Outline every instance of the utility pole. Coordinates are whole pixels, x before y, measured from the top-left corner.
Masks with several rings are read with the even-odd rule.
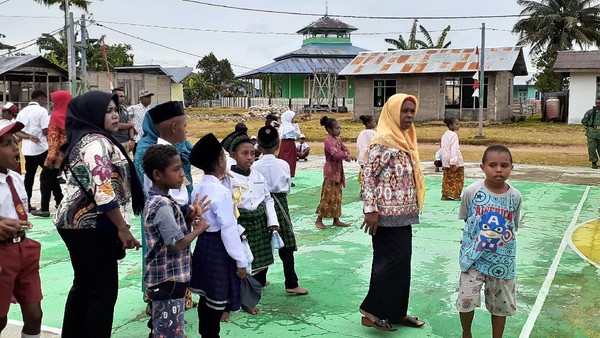
[[[82,88],[81,93],[85,93],[88,91],[87,70],[87,57],[86,53],[88,36],[87,35],[86,23],[85,14],[81,14],[81,40],[80,44],[81,58],[81,68]]]
[[[480,63],[479,61],[480,68],[479,91],[479,118],[478,133],[475,138],[484,138],[483,133],[483,110],[485,94],[485,23],[482,23],[481,34],[481,44]]]
[[[74,38],[74,24],[73,13],[69,12],[68,15],[68,29],[66,33],[67,38],[68,58],[68,66],[69,86],[69,90],[71,94],[75,96],[77,91],[76,76],[76,56]]]

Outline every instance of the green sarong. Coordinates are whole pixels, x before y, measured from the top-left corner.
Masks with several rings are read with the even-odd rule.
[[[240,225],[245,228],[247,235],[247,240],[254,258],[252,265],[252,270],[255,270],[266,267],[274,263],[274,259],[271,244],[271,235],[267,228],[266,204],[264,202],[259,205],[257,209],[253,211],[249,211],[245,209],[239,209],[240,215],[237,220]]]
[[[287,193],[270,193],[274,200],[275,210],[277,215],[278,221],[280,228],[280,235],[284,243],[284,248],[291,248],[295,251],[297,250],[297,246],[290,215],[288,206],[287,197]]]

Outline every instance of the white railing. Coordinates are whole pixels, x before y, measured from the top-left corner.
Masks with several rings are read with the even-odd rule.
[[[276,98],[256,97],[252,98],[244,97],[225,97],[217,100],[203,100],[198,102],[198,107],[208,108],[209,107],[217,107],[240,108],[247,109],[252,106],[269,106],[267,105],[287,106],[296,111],[301,111],[309,106],[309,98]],[[349,112],[354,110],[354,98],[337,99],[337,106],[346,106]]]

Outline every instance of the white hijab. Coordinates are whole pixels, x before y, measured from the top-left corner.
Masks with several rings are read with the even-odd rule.
[[[295,130],[294,125],[293,127],[292,121],[296,113],[294,111],[288,110],[281,115],[281,125],[279,130],[279,134],[280,138],[282,137],[288,133]]]

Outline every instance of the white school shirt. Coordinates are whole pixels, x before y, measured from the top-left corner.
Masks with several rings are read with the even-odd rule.
[[[48,150],[47,137],[43,134],[43,130],[48,128],[50,117],[47,110],[36,102],[30,102],[28,106],[21,110],[16,117],[16,121],[23,123],[25,127],[21,130],[28,134],[39,138],[40,142],[37,144],[30,140],[26,139],[23,140],[21,148],[23,155],[28,156],[33,156],[41,154]]]
[[[16,190],[20,198],[24,208],[27,213],[29,202],[28,204],[27,194],[24,185],[23,179],[21,175],[9,169],[6,174],[0,172],[0,216],[14,219],[18,219],[18,215],[16,211],[9,185],[6,180],[7,176],[11,177]]]
[[[373,129],[363,129],[359,134],[356,141],[356,145],[358,153],[358,157],[357,157],[359,165],[364,165],[367,161],[367,151],[373,137],[377,132]]]
[[[212,175],[203,175],[201,182],[196,185],[191,196],[202,196],[207,195],[211,202],[208,211],[202,215],[211,226],[205,231],[210,232],[221,231],[221,239],[229,256],[235,260],[238,268],[246,268],[248,264],[242,245],[238,230],[237,221],[234,216],[234,206],[232,198],[231,191],[221,184],[221,181]]]
[[[226,177],[221,183],[230,190],[232,194],[237,191],[238,187],[241,187],[242,195],[242,202],[238,206],[239,209],[245,209],[251,211],[256,210],[260,204],[264,201],[266,205],[267,222],[266,227],[279,225],[274,207],[274,201],[267,187],[265,178],[258,171],[250,169],[250,176],[245,176],[231,171],[230,173],[232,177]]]
[[[184,206],[189,204],[189,198],[187,189],[184,183],[179,189],[170,189],[169,194],[180,206]],[[144,191],[147,196],[148,192],[153,185],[151,180],[144,172],[143,187]],[[173,145],[165,140],[159,137],[157,140],[157,145]]]
[[[298,152],[304,152],[309,149],[310,149],[310,147],[307,143],[307,142],[302,143],[298,142],[295,142],[296,150]]]
[[[268,190],[273,193],[289,193],[292,181],[291,177],[289,164],[283,160],[277,158],[272,154],[264,154],[262,159],[256,162],[252,165],[252,169],[257,171],[264,176]]]

